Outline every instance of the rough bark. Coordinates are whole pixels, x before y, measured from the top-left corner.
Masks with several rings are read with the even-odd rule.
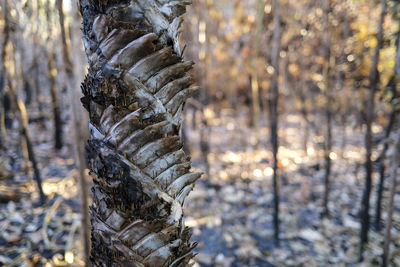
[[[83,18],[83,30],[85,47],[90,66],[89,72],[82,86],[84,95],[82,102],[89,112],[91,136],[87,149],[89,166],[94,182],[93,191],[93,203],[91,207],[92,237],[91,261],[96,266],[185,266],[193,255],[193,245],[189,241],[189,230],[184,226],[182,206],[186,197],[201,174],[190,172],[190,161],[183,151],[179,133],[181,113],[185,100],[198,89],[191,87],[192,79],[186,72],[192,67],[192,62],[183,61],[178,41],[179,29],[188,1],[179,0],[173,1],[160,0],[156,1],[141,0],[131,1],[102,1],[80,0],[80,8]]]
[[[378,71],[377,67],[379,60],[380,49],[382,45],[383,37],[383,24],[386,12],[387,5],[386,0],[381,0],[381,11],[380,20],[378,25],[379,29],[378,28],[377,44],[374,53],[371,65],[371,69],[369,77],[370,83],[370,92],[368,100],[366,104],[367,117],[366,118],[366,128],[365,143],[366,153],[365,172],[366,170],[365,186],[362,198],[360,217],[361,226],[360,237],[360,242],[359,261],[363,260],[364,247],[368,240],[368,234],[370,226],[370,216],[369,211],[370,203],[370,196],[372,185],[372,175],[373,169],[371,157],[372,151],[372,125],[374,113],[375,101],[375,92],[377,91],[378,81]]]

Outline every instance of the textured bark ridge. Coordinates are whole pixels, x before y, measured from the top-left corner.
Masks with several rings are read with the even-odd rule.
[[[185,100],[198,89],[191,86],[193,80],[187,73],[194,63],[183,61],[178,41],[179,28],[182,22],[182,17],[189,2],[181,0],[137,0],[133,1],[99,0],[80,0],[80,7],[83,18],[84,43],[90,66],[89,72],[82,86],[84,95],[82,101],[90,115],[91,139],[87,148],[89,165],[94,182],[93,190],[93,204],[91,208],[92,234],[92,246],[91,259],[95,266],[185,266],[193,255],[192,250],[194,245],[189,243],[190,233],[184,225],[182,206],[186,197],[201,174],[190,172],[190,160],[183,151],[179,130],[181,124],[180,117]]]

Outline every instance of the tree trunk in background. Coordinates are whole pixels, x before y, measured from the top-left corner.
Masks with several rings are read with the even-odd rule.
[[[201,115],[200,134],[200,149],[202,153],[202,157],[205,167],[205,173],[207,176],[207,178],[210,178],[210,163],[208,159],[208,156],[210,152],[210,147],[209,145],[211,133],[210,132],[211,130],[208,124],[207,118],[206,118],[204,109],[201,109]]]
[[[209,73],[208,69],[210,65],[210,54],[212,53],[210,50],[210,25],[208,21],[210,6],[213,2],[206,2],[205,13],[201,12],[200,14],[199,33],[199,43],[203,46],[199,48],[204,50],[204,56],[203,61],[204,65],[202,69],[203,71],[201,79],[202,83],[201,85],[203,89],[200,92],[200,101],[203,107],[200,111],[200,123],[199,128],[200,146],[201,156],[203,160],[205,167],[205,173],[209,179],[210,175],[210,163],[208,157],[210,152],[210,148],[209,144],[210,140],[210,130],[205,112],[205,108],[210,104],[209,87]],[[200,36],[205,36],[202,40]],[[199,52],[199,60],[201,58]]]
[[[254,51],[253,57],[251,63],[251,78],[252,104],[252,125],[254,129],[256,136],[256,145],[258,142],[258,122],[260,114],[260,110],[259,87],[258,78],[257,61],[259,56],[260,48],[261,37],[263,29],[263,23],[265,4],[265,0],[258,0],[256,7],[257,12],[256,19],[256,32],[254,38],[254,46],[253,44]]]
[[[340,114],[340,120],[342,127],[342,135],[340,151],[340,158],[345,160],[345,156],[344,152],[346,148],[347,142],[347,126],[350,109],[348,108],[350,101],[346,99],[345,103],[345,107]],[[350,34],[350,28],[351,30],[349,19],[348,7],[349,6],[345,5],[344,16],[344,23],[343,36],[341,54],[339,60],[339,64],[342,64],[343,62],[347,62],[347,45]],[[341,81],[340,82],[339,88],[345,88],[345,81],[349,74],[344,70],[340,71],[336,72],[337,80]]]
[[[394,201],[398,179],[397,174],[399,166],[400,158],[400,132],[393,136],[395,142],[393,145],[393,149],[391,157],[391,175],[392,183],[390,189],[388,212],[386,223],[384,243],[384,250],[382,262],[382,266],[384,267],[388,266],[390,253],[391,230],[392,226],[392,221],[394,206]]]
[[[92,241],[91,261],[96,266],[186,266],[193,255],[193,245],[189,243],[190,233],[184,225],[182,206],[186,197],[201,174],[189,172],[190,161],[183,151],[179,133],[181,112],[185,101],[198,88],[190,88],[193,79],[186,73],[194,63],[182,61],[178,39],[179,29],[188,1],[154,1],[146,0],[128,1],[104,0],[100,1],[80,0],[80,8],[83,19],[83,37],[90,66],[89,72],[82,86],[84,96],[82,101],[89,112],[91,136],[88,147],[88,160],[94,182],[93,191],[93,203],[91,207]]]
[[[310,123],[308,117],[308,112],[306,104],[306,98],[304,92],[303,92],[305,85],[302,81],[301,84],[298,89],[300,97],[299,96],[301,103],[301,114],[303,118],[303,127],[302,127],[304,131],[303,134],[303,145],[304,155],[307,156],[308,154],[308,149],[309,129],[309,125]]]
[[[28,158],[32,165],[34,172],[34,178],[37,184],[41,203],[44,203],[46,199],[42,188],[42,184],[41,175],[38,167],[29,129],[29,123],[25,105],[23,101],[19,99],[18,93],[16,87],[11,83],[17,79],[12,76],[16,76],[17,70],[15,62],[15,51],[14,46],[9,44],[10,36],[10,26],[9,17],[8,2],[9,1],[5,0],[4,5],[4,16],[5,20],[4,31],[4,36],[7,36],[7,40],[2,48],[1,59],[1,68],[3,72],[5,78],[5,82],[9,89],[11,98],[11,102],[15,105],[20,116],[18,117],[23,136],[27,147]],[[23,79],[20,76],[19,79]]]
[[[19,99],[18,95],[14,88],[11,88],[12,101],[16,104],[18,111],[20,115],[20,121],[22,125],[22,134],[24,137],[26,144],[28,156],[29,161],[31,162],[34,173],[34,179],[37,184],[39,193],[40,201],[43,205],[47,198],[43,191],[42,186],[42,182],[41,173],[40,173],[35,154],[31,139],[28,122],[28,118],[25,105],[23,101]]]
[[[48,65],[48,76],[50,87],[50,92],[52,104],[53,113],[54,129],[54,137],[55,145],[54,145],[56,149],[61,149],[63,145],[62,138],[62,123],[60,110],[60,106],[59,97],[56,81],[56,73],[57,71],[55,63],[55,55],[53,50],[49,46]]]
[[[325,169],[324,186],[323,209],[323,216],[329,216],[328,202],[329,202],[330,185],[331,163],[330,153],[332,149],[332,135],[331,131],[332,127],[332,114],[331,109],[332,101],[331,90],[332,92],[331,73],[331,65],[334,66],[331,62],[335,59],[331,54],[331,44],[329,32],[329,14],[331,6],[330,5],[330,0],[325,0],[323,4],[323,9],[324,11],[323,16],[324,32],[323,37],[324,51],[324,57],[325,59],[323,67],[323,80],[324,82],[323,93],[325,100],[325,123],[324,146],[324,153]]]
[[[379,158],[379,174],[380,176],[378,188],[376,201],[375,224],[375,228],[380,231],[382,227],[381,222],[381,208],[382,196],[384,187],[385,173],[385,167],[384,160],[385,162],[386,153],[389,147],[387,141],[392,131],[393,126],[397,117],[397,110],[393,106],[391,111],[389,121],[385,133],[384,146]],[[397,82],[399,78],[396,70],[400,67],[400,29],[397,34],[397,43],[396,60],[393,75],[387,87],[390,87],[392,93],[391,102],[398,97],[397,94],[396,82]]]
[[[47,47],[48,49],[47,54],[48,58],[47,73],[48,78],[50,87],[50,92],[52,104],[53,113],[54,129],[54,133],[55,149],[61,149],[63,145],[62,142],[62,123],[61,119],[60,106],[59,95],[56,82],[57,69],[55,61],[55,54],[53,41],[52,36],[53,32],[52,31],[52,25],[51,14],[50,1],[47,1],[46,4],[47,30],[48,34],[47,43]]]
[[[40,0],[36,0],[31,2],[34,3],[32,18],[33,16],[33,21],[32,21],[34,41],[33,50],[34,55],[33,60],[33,72],[35,92],[35,101],[37,104],[39,113],[42,114],[42,106],[41,91],[40,89],[41,87],[39,78],[40,74],[40,67],[38,61],[39,63],[40,57],[40,47],[38,44],[40,41],[39,32],[40,18],[40,7],[41,3]],[[42,127],[46,124],[42,123]]]
[[[273,36],[272,53],[272,60],[271,64],[274,69],[273,77],[272,78],[271,99],[269,99],[270,117],[270,122],[271,140],[273,156],[273,180],[274,210],[273,214],[274,236],[274,241],[276,246],[279,246],[279,198],[280,200],[279,191],[278,161],[277,157],[279,145],[278,144],[278,111],[279,91],[278,86],[279,68],[281,33],[281,22],[280,9],[278,0],[274,0],[273,3],[274,20],[273,18],[274,26]]]
[[[4,137],[7,133],[7,122],[6,124],[7,117],[7,113],[8,109],[6,104],[10,104],[6,102],[7,94],[6,90],[7,78],[5,74],[6,70],[5,64],[4,60],[6,59],[6,47],[10,37],[10,33],[8,17],[7,13],[6,13],[8,8],[7,5],[8,5],[6,0],[5,2],[4,7],[4,12],[3,19],[4,17],[3,39],[2,47],[1,60],[2,60],[1,65],[2,69],[1,70],[1,75],[2,75],[1,79],[2,81],[0,95],[0,101],[2,102],[1,109],[1,128],[2,134]]]
[[[89,264],[90,244],[89,221],[88,187],[86,177],[86,165],[84,155],[84,148],[85,144],[83,141],[84,137],[80,130],[79,108],[75,102],[74,91],[79,89],[74,87],[75,76],[73,70],[70,54],[70,43],[67,38],[63,7],[63,0],[57,0],[56,5],[59,17],[60,30],[62,45],[62,50],[64,70],[66,75],[67,81],[66,81],[71,111],[72,115],[74,139],[74,157],[75,163],[78,169],[78,179],[80,188],[81,208],[82,237],[84,249],[84,260],[87,267]]]
[[[366,129],[365,142],[366,156],[365,169],[366,173],[365,186],[362,199],[360,217],[361,228],[360,235],[360,244],[359,261],[363,260],[364,247],[368,240],[368,233],[370,225],[370,217],[369,213],[370,199],[370,194],[372,186],[372,175],[373,169],[371,157],[372,151],[372,130],[371,130],[373,121],[375,102],[374,104],[375,93],[377,89],[378,81],[378,72],[377,67],[379,60],[380,48],[382,47],[383,35],[383,26],[386,10],[386,0],[381,0],[381,12],[376,46],[371,64],[371,68],[369,80],[370,80],[370,92],[368,100],[366,104]]]

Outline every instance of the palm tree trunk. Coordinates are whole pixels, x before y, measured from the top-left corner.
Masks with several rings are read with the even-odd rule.
[[[186,197],[201,174],[190,172],[190,161],[183,151],[179,132],[182,108],[187,98],[197,90],[191,86],[192,78],[185,73],[192,67],[192,63],[183,61],[178,41],[179,29],[188,1],[112,0],[93,1],[89,0],[80,0],[80,8],[83,19],[83,37],[90,67],[89,73],[82,85],[84,96],[81,101],[89,112],[91,136],[87,150],[88,161],[94,183],[93,190],[93,203],[91,207],[92,241],[91,262],[96,266],[185,266],[193,256],[192,250],[194,245],[189,242],[190,235],[188,229],[184,226],[182,206]]]

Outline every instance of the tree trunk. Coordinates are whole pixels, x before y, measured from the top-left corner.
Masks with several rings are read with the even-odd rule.
[[[35,96],[35,101],[37,104],[39,113],[42,115],[42,103],[41,90],[41,86],[39,78],[41,73],[40,72],[40,67],[39,63],[40,59],[40,30],[38,25],[41,25],[40,18],[40,14],[41,2],[40,0],[31,1],[34,6],[33,9],[33,15],[32,13],[33,19],[33,37],[34,41],[33,48],[33,74],[34,78]],[[42,124],[43,128],[45,125],[43,122]]]
[[[280,23],[281,23],[280,9],[278,0],[273,0],[274,20],[273,42],[272,47],[272,60],[271,64],[274,69],[272,80],[271,98],[269,102],[270,120],[271,141],[273,156],[273,180],[274,210],[273,214],[274,236],[274,241],[276,246],[279,246],[279,198],[280,200],[279,191],[278,161],[277,157],[278,153],[278,111],[279,91],[278,86],[279,69],[280,49],[281,27]]]
[[[199,38],[200,47],[204,52],[204,58],[200,57],[199,53],[199,60],[203,60],[203,64],[201,80],[202,81],[201,85],[203,89],[200,92],[200,101],[202,105],[200,116],[199,134],[200,136],[200,147],[201,155],[204,164],[206,177],[209,178],[210,176],[210,165],[209,158],[210,148],[209,144],[210,140],[210,130],[208,124],[207,118],[205,112],[205,108],[210,104],[209,85],[209,73],[208,69],[210,65],[210,52],[211,54],[210,45],[210,33],[209,12],[212,2],[207,2],[204,9],[206,14],[202,12],[200,14],[199,33],[205,37],[203,38]]]
[[[253,57],[251,63],[251,76],[250,80],[251,84],[252,100],[252,125],[255,132],[255,144],[258,144],[258,122],[260,115],[259,87],[258,78],[257,61],[259,56],[260,48],[261,37],[263,30],[263,23],[265,4],[265,0],[258,0],[256,6],[257,13],[256,20],[256,31],[254,39],[254,52]]]
[[[53,32],[52,29],[52,25],[50,5],[50,1],[46,1],[46,10],[48,37],[47,39],[48,55],[47,75],[49,80],[50,88],[50,92],[52,104],[53,113],[54,129],[54,134],[55,148],[58,150],[62,148],[62,123],[60,110],[60,106],[59,95],[56,82],[57,69],[55,59],[55,54],[53,41],[52,36]]]
[[[305,84],[303,82],[299,81],[301,84],[298,90],[299,91],[301,106],[301,113],[303,120],[302,119],[303,129],[303,145],[304,155],[307,156],[308,154],[308,149],[309,129],[309,125],[308,112],[306,104],[306,98],[304,92],[303,92]]]
[[[80,8],[83,18],[83,37],[90,66],[89,73],[82,85],[84,95],[82,102],[89,112],[91,136],[87,149],[89,166],[94,182],[93,191],[93,203],[91,207],[92,237],[91,261],[96,266],[186,266],[193,255],[193,246],[189,241],[190,235],[188,229],[184,226],[182,206],[186,197],[201,174],[190,172],[190,161],[183,151],[179,133],[181,112],[185,101],[198,88],[189,87],[192,83],[192,78],[185,73],[192,67],[193,63],[183,61],[178,40],[179,30],[187,1],[154,1],[146,0],[128,1],[104,0],[100,1],[80,0]]]
[[[384,162],[387,151],[389,147],[387,141],[392,131],[392,129],[397,117],[397,110],[394,108],[392,108],[388,124],[386,128],[385,135],[384,146],[379,158],[379,175],[380,175],[377,193],[376,203],[375,222],[375,228],[380,231],[382,226],[381,223],[381,208],[382,196],[384,187],[385,173],[385,167]],[[391,102],[398,97],[397,94],[396,82],[399,78],[396,71],[400,66],[400,29],[397,34],[397,46],[396,59],[393,76],[388,85],[391,89],[392,95]]]
[[[5,82],[8,86],[10,93],[11,102],[14,104],[19,114],[18,118],[21,128],[22,128],[21,133],[23,136],[26,144],[27,150],[28,158],[32,165],[34,172],[34,178],[37,184],[41,203],[45,203],[46,197],[42,188],[42,181],[35,154],[33,146],[31,141],[31,137],[29,129],[29,122],[27,114],[25,105],[23,101],[19,99],[18,93],[16,88],[12,81],[16,81],[18,79],[22,79],[22,77],[17,78],[12,76],[16,76],[18,70],[17,71],[15,60],[16,62],[15,56],[16,52],[13,45],[9,45],[8,41],[10,40],[10,26],[9,17],[8,2],[9,1],[5,0],[4,5],[4,16],[5,20],[4,31],[4,36],[8,36],[7,40],[2,48],[1,59],[1,69],[5,77]],[[6,60],[7,62],[7,69],[6,66]]]
[[[200,148],[204,164],[205,169],[205,173],[208,179],[209,177],[210,179],[210,163],[208,157],[208,156],[210,152],[210,145],[209,147],[211,133],[210,132],[210,128],[208,125],[207,119],[205,115],[204,109],[202,109],[201,112],[201,119],[200,130]]]
[[[363,253],[365,244],[368,242],[368,233],[370,225],[370,217],[369,213],[370,199],[370,194],[372,186],[372,175],[373,169],[371,157],[372,151],[372,125],[373,119],[375,102],[374,104],[375,93],[377,89],[378,81],[378,72],[377,67],[379,60],[380,49],[382,45],[383,37],[383,26],[386,10],[386,0],[381,0],[381,12],[377,39],[377,43],[371,65],[370,78],[369,76],[370,84],[370,92],[366,107],[367,116],[366,121],[366,131],[365,140],[366,156],[365,169],[366,173],[365,186],[362,199],[360,217],[361,228],[360,235],[360,244],[359,261],[363,261]]]
[[[331,163],[330,153],[332,149],[332,132],[331,128],[332,120],[332,114],[331,109],[332,101],[331,74],[330,76],[331,68],[331,63],[334,59],[331,53],[331,45],[329,31],[329,20],[330,4],[330,0],[325,0],[323,8],[324,12],[323,20],[324,26],[323,42],[325,47],[324,48],[324,56],[325,60],[323,68],[323,78],[324,82],[323,93],[325,100],[325,125],[324,148],[325,174],[324,181],[323,213],[322,216],[329,216],[328,202],[329,202],[330,185]]]
[[[74,87],[75,76],[73,71],[71,58],[70,55],[70,44],[67,40],[66,27],[65,28],[63,5],[63,0],[57,0],[56,5],[59,17],[60,31],[61,35],[64,69],[67,79],[66,84],[68,88],[68,93],[73,124],[74,146],[74,157],[75,163],[78,169],[78,179],[80,188],[81,208],[82,237],[84,248],[84,260],[87,267],[89,264],[90,243],[89,224],[89,215],[88,192],[88,187],[86,177],[86,165],[84,155],[84,148],[85,142],[83,142],[84,137],[80,130],[80,126],[81,120],[80,121],[78,103],[75,104],[74,91],[79,89]]]
[[[388,264],[390,253],[391,230],[392,226],[392,221],[394,205],[394,200],[396,191],[397,183],[397,172],[399,167],[400,157],[400,131],[395,137],[395,143],[393,144],[393,148],[391,164],[391,169],[392,167],[391,173],[392,183],[390,191],[389,201],[388,214],[386,222],[385,234],[384,243],[384,250],[382,262],[382,267],[388,266]]]
[[[1,58],[2,61],[1,66],[1,72],[2,78],[1,76],[0,101],[2,102],[1,109],[1,119],[1,132],[4,137],[7,133],[7,114],[8,110],[7,107],[9,104],[7,100],[6,102],[6,99],[8,95],[6,91],[7,78],[5,74],[6,69],[4,59],[5,61],[6,55],[6,46],[9,40],[10,36],[10,32],[7,11],[7,2],[5,2],[4,9],[5,9],[4,16],[4,21],[3,38]]]

